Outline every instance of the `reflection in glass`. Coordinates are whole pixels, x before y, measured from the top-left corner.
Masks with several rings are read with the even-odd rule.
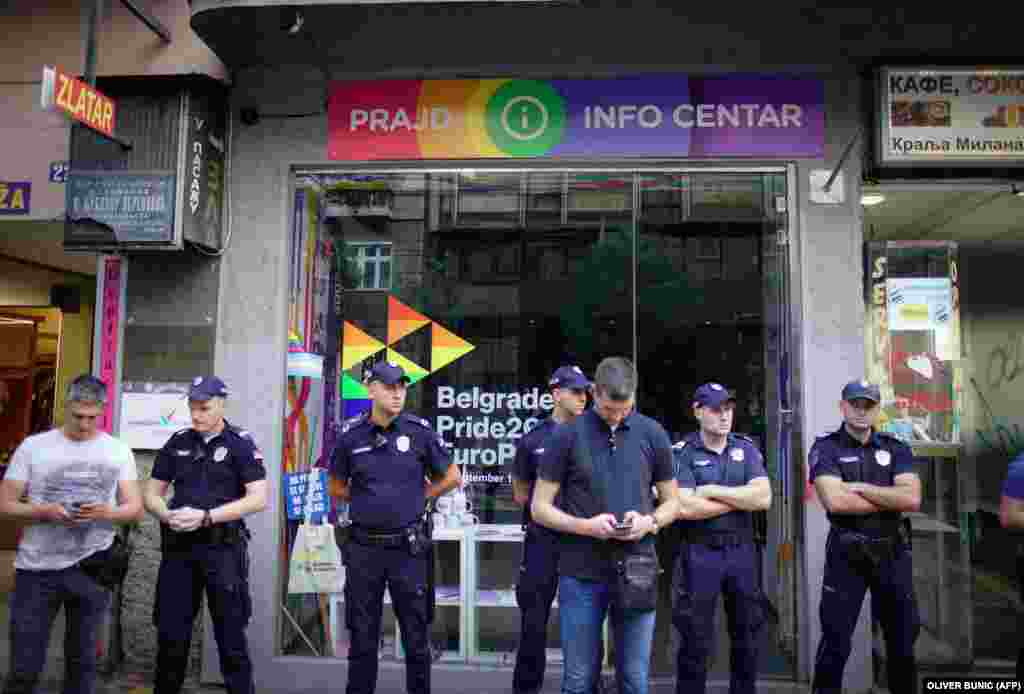
[[[464,472],[466,502],[473,509],[462,516],[446,515],[436,564],[439,605],[431,639],[442,658],[510,664],[518,636],[518,613],[512,595],[521,560],[520,509],[513,500],[508,472],[518,438],[551,412],[546,379],[560,365],[576,364],[590,376],[601,358],[619,354],[635,361],[641,374],[638,410],[661,421],[674,438],[695,428],[688,400],[699,381],[720,380],[739,390],[742,400],[737,430],[756,435],[765,451],[774,444],[777,388],[774,380],[779,351],[774,313],[780,309],[782,261],[766,260],[781,221],[762,199],[774,185],[760,176],[732,177],[727,188],[738,198],[713,197],[715,178],[682,172],[577,171],[459,172],[408,174],[319,175],[310,179],[309,192],[368,189],[380,194],[367,205],[350,196],[347,204],[321,202],[310,219],[323,245],[343,250],[332,278],[299,261],[312,247],[304,236],[293,267],[293,316],[303,315],[305,288],[326,278],[325,295],[333,298],[337,313],[331,319],[332,340],[323,344],[335,372],[325,374],[321,414],[322,450],[330,450],[342,420],[370,407],[362,375],[377,359],[398,362],[411,378],[406,410],[422,417],[440,434]],[[319,613],[337,615],[340,595],[307,598],[296,620],[308,635],[345,629]],[[655,660],[666,664],[674,656],[669,633],[660,633]],[[384,658],[400,652],[393,621],[386,622]],[[285,654],[313,652],[297,637],[282,641]],[[789,652],[775,652],[775,672],[791,667]],[[557,609],[549,630],[549,647],[557,648]],[[331,638],[309,639],[323,655]]]

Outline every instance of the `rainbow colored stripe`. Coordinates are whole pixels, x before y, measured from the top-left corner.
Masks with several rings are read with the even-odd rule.
[[[658,75],[599,80],[526,80],[521,79],[346,81],[332,83],[328,107],[329,127],[328,159],[347,161],[384,160],[628,156],[820,158],[824,153],[824,86],[819,78],[784,75],[729,75],[719,76]]]

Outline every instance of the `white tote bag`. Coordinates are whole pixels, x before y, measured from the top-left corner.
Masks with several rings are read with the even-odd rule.
[[[307,484],[307,494],[303,521],[298,528],[289,563],[289,577],[288,590],[289,594],[300,594],[311,593],[318,594],[331,593],[338,590],[342,565],[340,552],[335,540],[333,526],[327,523],[313,524],[311,520],[311,499],[315,479],[319,478],[319,470],[315,469],[310,472]]]

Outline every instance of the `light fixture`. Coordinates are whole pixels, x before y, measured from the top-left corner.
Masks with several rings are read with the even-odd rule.
[[[871,206],[876,205],[882,202],[886,199],[884,194],[879,193],[862,193],[860,202],[862,206]]]
[[[290,35],[295,35],[301,30],[304,24],[304,16],[300,11],[290,8],[286,8],[282,10],[280,23],[281,29]]]

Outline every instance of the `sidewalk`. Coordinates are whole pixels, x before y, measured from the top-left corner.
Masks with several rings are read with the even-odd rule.
[[[113,678],[104,678],[97,688],[96,694],[153,694],[151,676],[135,674],[124,674]],[[511,687],[495,687],[492,673],[482,673],[476,678],[472,672],[467,672],[464,683],[457,692],[442,692],[435,689],[435,694],[511,694]],[[808,694],[806,685],[769,681],[760,681],[757,690],[774,694]],[[197,688],[186,686],[182,694],[227,694],[222,685],[208,685]],[[649,694],[675,694],[674,682],[660,680],[651,684]],[[728,681],[709,681],[708,694],[728,694]],[[541,694],[560,694],[559,679],[549,677]],[[38,690],[38,694],[60,694],[59,682],[48,682]],[[406,694],[404,687],[388,688],[377,686],[376,694]],[[615,694],[614,682],[606,676],[604,694]],[[257,683],[256,694],[275,694],[268,688],[263,688]],[[332,694],[342,693],[344,684],[332,689]],[[307,690],[302,694],[328,694],[320,691]]]

